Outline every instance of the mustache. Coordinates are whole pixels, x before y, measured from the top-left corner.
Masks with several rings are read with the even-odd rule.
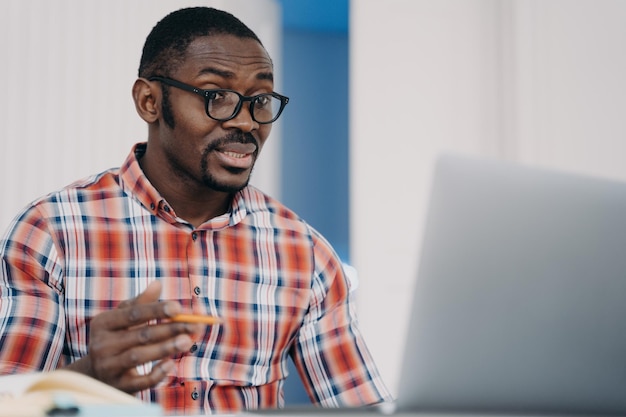
[[[252,134],[248,132],[234,131],[219,139],[207,146],[205,153],[206,154],[224,145],[231,143],[239,143],[246,144],[251,143],[255,145],[258,153],[259,146],[258,142]]]

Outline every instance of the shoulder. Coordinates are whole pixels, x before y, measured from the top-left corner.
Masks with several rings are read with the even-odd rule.
[[[271,222],[272,227],[309,233],[313,230],[308,223],[292,210],[273,197],[252,186],[249,185],[240,192],[240,196],[245,204],[247,215],[253,222],[266,220],[263,223]]]
[[[256,227],[267,227],[273,229],[275,233],[283,236],[288,235],[294,238],[306,238],[316,259],[321,258],[328,262],[331,258],[338,258],[332,246],[321,233],[296,213],[276,199],[266,194],[253,186],[247,186],[240,194],[246,207],[247,212],[246,223],[252,224]]]
[[[259,216],[265,216],[269,219],[279,228],[296,232],[304,233],[308,235],[315,250],[320,250],[330,256],[336,257],[334,250],[328,240],[314,227],[292,210],[276,199],[266,194],[251,185],[245,188],[245,197],[248,210],[248,214]]]
[[[48,204],[56,204],[64,202],[75,202],[80,203],[95,199],[102,199],[113,193],[118,194],[121,189],[119,185],[119,168],[114,168],[77,180],[58,190],[52,192],[32,202],[29,206],[44,206]]]
[[[118,169],[115,168],[78,180],[62,188],[42,196],[32,201],[17,213],[9,227],[9,232],[21,225],[30,225],[36,227],[43,227],[51,222],[60,222],[71,214],[76,215],[84,210],[80,206],[88,205],[95,200],[101,200],[120,192],[117,173]]]

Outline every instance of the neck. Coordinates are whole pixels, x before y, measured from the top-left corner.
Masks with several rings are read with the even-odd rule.
[[[183,178],[172,174],[170,170],[158,168],[152,161],[148,151],[139,160],[139,164],[149,181],[167,202],[175,212],[177,216],[192,224],[196,228],[207,221],[224,214],[229,210],[233,195],[229,193],[211,189],[202,184],[198,184],[189,179]]]
[[[215,197],[201,196],[190,196],[185,193],[181,193],[179,189],[171,190],[171,192],[162,192],[161,189],[157,188],[161,194],[172,207],[178,216],[191,224],[196,228],[202,224],[216,217],[223,215],[229,210],[232,199],[232,195],[223,193],[216,193]]]

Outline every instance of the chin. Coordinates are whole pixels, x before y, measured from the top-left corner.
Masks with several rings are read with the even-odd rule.
[[[217,181],[214,179],[205,180],[204,182],[206,186],[214,190],[222,192],[233,193],[240,191],[247,186],[249,182],[249,178],[242,182],[233,182]]]
[[[231,193],[235,193],[240,191],[248,185],[247,183],[243,185],[220,185],[212,188],[216,190],[217,191]]]
[[[252,174],[252,170],[227,170],[217,175],[206,170],[202,179],[206,186],[216,191],[231,193],[235,193],[246,187],[249,183]]]

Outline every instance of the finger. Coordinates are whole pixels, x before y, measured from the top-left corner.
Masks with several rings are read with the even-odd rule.
[[[168,319],[180,313],[182,309],[180,303],[173,301],[159,301],[146,304],[135,304],[127,307],[110,310],[99,314],[92,319],[91,328],[100,330],[103,329],[111,331],[127,329],[142,324],[147,324],[149,321],[159,319]]]
[[[115,345],[121,346],[121,350],[126,350],[135,346],[161,344],[180,335],[185,334],[191,336],[198,334],[198,328],[196,324],[188,323],[167,322],[158,324],[142,326],[116,333]]]
[[[145,290],[136,297],[131,299],[122,301],[118,306],[120,308],[125,308],[131,305],[139,303],[147,303],[151,302],[158,301],[161,292],[162,286],[161,282],[158,279],[149,283]]]
[[[114,380],[119,379],[121,375],[133,375],[132,371],[138,366],[149,362],[165,360],[172,356],[177,355],[184,352],[188,352],[193,344],[191,337],[185,333],[160,343],[138,346],[129,349],[114,356],[104,356],[94,365],[96,373],[106,380]]]
[[[150,373],[145,375],[141,375],[130,373],[119,378],[117,382],[118,386],[117,388],[129,393],[133,393],[153,387],[160,383],[165,382],[165,379],[169,374],[174,372],[176,366],[172,360],[167,359],[162,361],[161,361],[154,364]]]
[[[196,338],[200,330],[196,324],[168,322],[159,324],[139,326],[129,329],[124,329],[116,332],[103,335],[103,337],[96,337],[92,338],[89,348],[92,356],[99,358],[116,358],[135,347],[140,346],[157,345],[166,343],[180,335],[188,335],[188,337]],[[171,351],[165,351],[162,357],[140,357],[135,359],[129,364],[122,365],[124,366],[134,366],[151,360],[162,359]]]

